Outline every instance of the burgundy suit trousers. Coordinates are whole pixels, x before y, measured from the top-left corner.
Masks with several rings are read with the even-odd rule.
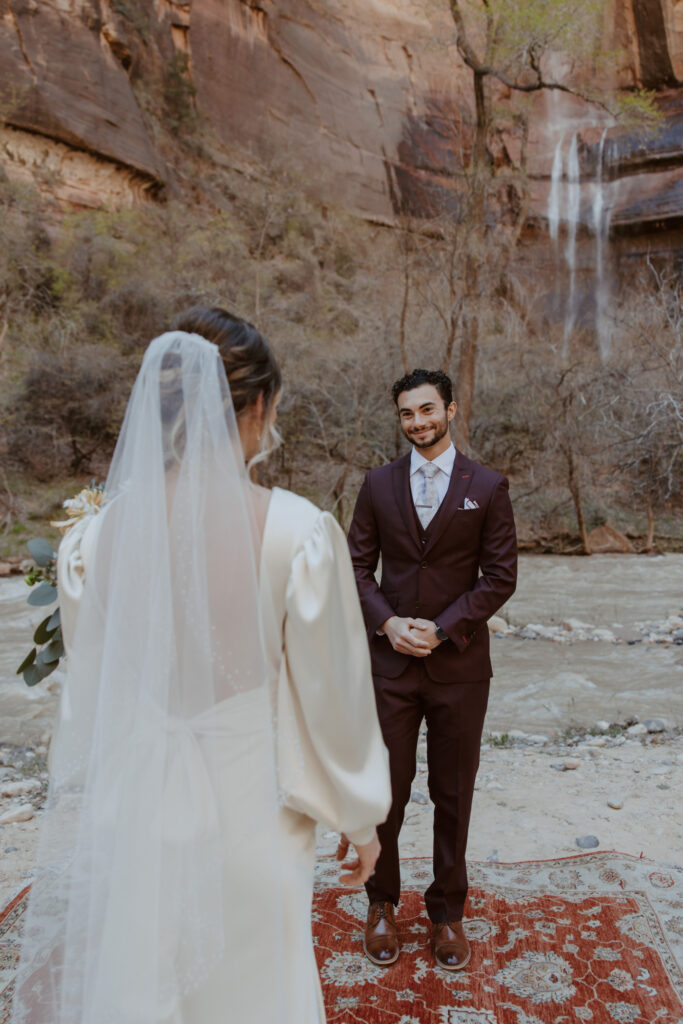
[[[427,911],[432,922],[458,921],[462,919],[468,884],[465,856],[474,785],[479,763],[481,735],[487,707],[490,681],[442,683],[433,681],[426,671],[423,659],[412,659],[403,673],[395,679],[373,676],[378,714],[389,756],[393,800],[387,821],[377,829],[382,849],[373,875],[365,886],[370,901],[389,901],[397,906],[400,896],[400,875],[398,839],[416,770],[416,757],[420,726],[426,720],[429,793],[435,807],[433,861],[434,880],[425,893]]]

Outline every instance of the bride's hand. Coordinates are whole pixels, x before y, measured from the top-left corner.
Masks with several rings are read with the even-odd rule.
[[[363,885],[373,873],[381,848],[377,834],[366,844],[355,846],[356,858],[345,861],[342,865],[342,869],[348,873],[340,875],[340,882],[349,887],[357,887]],[[349,844],[348,840],[343,834],[337,852],[337,859],[342,859],[347,855]]]

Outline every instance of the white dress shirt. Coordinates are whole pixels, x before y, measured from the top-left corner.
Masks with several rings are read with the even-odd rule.
[[[442,502],[448,489],[457,451],[452,443],[447,449],[430,462],[440,471],[434,476],[434,481],[438,495],[439,507]],[[411,453],[410,474],[410,484],[413,503],[417,504],[421,491],[421,475],[419,471],[422,465],[429,462],[414,446]]]

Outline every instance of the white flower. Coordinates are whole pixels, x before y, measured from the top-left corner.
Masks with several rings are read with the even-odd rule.
[[[338,996],[335,1004],[337,1009],[352,1009],[358,1007],[361,999],[358,997]]]
[[[614,969],[610,974],[607,979],[611,986],[621,992],[630,990],[634,987],[634,983],[630,974],[624,970],[618,969]]]
[[[441,1024],[496,1024],[496,1019],[491,1011],[483,1009],[477,1009],[473,1007],[448,1007],[442,1006],[439,1011]]]
[[[384,969],[373,965],[360,954],[342,952],[344,953],[336,953],[325,962],[321,969],[321,977],[335,986],[360,986],[369,983],[377,983],[384,975]]]
[[[608,947],[598,947],[594,952],[595,959],[605,961],[617,961],[621,959],[621,953],[618,951]]]
[[[499,930],[498,926],[486,918],[474,918],[463,922],[465,933],[470,941],[482,941],[498,934]]]
[[[503,984],[519,997],[528,998],[532,1003],[563,1002],[575,995],[575,988],[572,982],[572,970],[568,962],[553,952],[545,952],[529,951],[496,973],[495,980]]]
[[[637,1006],[631,1004],[620,1002],[622,1003],[611,1003],[605,1004],[608,1010],[612,1019],[622,1024],[631,1024],[640,1017],[640,1012]]]

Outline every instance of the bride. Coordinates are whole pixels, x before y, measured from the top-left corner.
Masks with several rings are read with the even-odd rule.
[[[254,327],[218,308],[197,308],[180,318],[176,329],[151,342],[135,383],[109,474],[101,513],[80,520],[63,539],[58,558],[60,607],[69,660],[51,756],[51,782],[25,927],[11,1023],[29,1024],[321,1024],[325,1020],[310,927],[316,821],[344,833],[357,849],[341,881],[360,886],[372,872],[379,850],[375,827],[389,812],[390,790],[386,755],[376,716],[367,645],[345,538],[334,518],[289,491],[256,487],[245,467],[271,448],[281,375],[268,345]]]

